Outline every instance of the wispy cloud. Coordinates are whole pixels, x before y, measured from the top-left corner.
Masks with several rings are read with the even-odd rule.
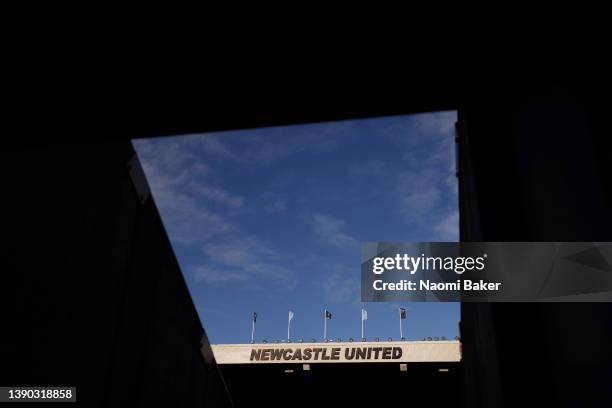
[[[286,213],[288,206],[288,200],[284,199],[278,199],[268,204],[264,207],[266,211],[267,212],[271,214],[282,214]]]
[[[134,142],[137,151],[156,203],[161,213],[164,224],[173,240],[178,243],[188,245],[204,241],[211,237],[235,230],[235,226],[227,217],[212,209],[212,205],[220,202],[226,205],[235,206],[241,206],[243,199],[221,189],[209,186],[206,179],[210,171],[209,167],[201,163],[197,157],[192,152],[193,142],[187,138],[181,141],[174,139],[167,143],[162,144],[157,140],[139,140]]]
[[[156,198],[162,214],[164,223],[170,234],[175,241],[182,244],[189,245],[197,244],[210,238],[237,230],[232,222],[225,217],[215,212],[211,211],[188,195],[174,192],[160,192]]]
[[[383,175],[389,171],[389,162],[378,159],[372,159],[365,162],[351,165],[348,169],[349,176],[360,176],[373,177],[377,178]]]
[[[346,225],[345,221],[326,214],[314,213],[310,213],[306,212],[304,215],[310,224],[314,233],[321,241],[337,247],[348,247],[357,245],[357,240],[344,231]]]
[[[266,165],[290,156],[306,152],[318,154],[324,154],[333,151],[338,145],[338,136],[345,132],[349,132],[352,125],[350,122],[338,122],[328,125],[321,124],[286,126],[222,132],[213,134],[202,134],[202,147],[208,154],[217,156],[219,158],[257,165]]]
[[[238,195],[235,195],[229,192],[219,188],[201,183],[196,183],[191,187],[195,194],[200,195],[203,199],[207,199],[221,204],[229,207],[236,208],[242,207],[244,203],[244,198]]]
[[[321,280],[321,285],[326,296],[326,300],[331,303],[342,303],[351,302],[357,305],[360,303],[360,275],[355,269],[348,267],[344,264],[334,263],[324,263],[318,267],[325,273]]]
[[[403,150],[405,170],[396,175],[396,192],[398,207],[398,212],[406,223],[430,230],[435,239],[452,241],[458,239],[457,188],[457,181],[455,175],[455,151],[454,126],[456,119],[456,112],[443,112],[411,116],[409,121],[394,128],[395,138]]]
[[[426,215],[440,203],[442,197],[442,193],[441,189],[438,185],[439,181],[439,171],[432,169],[424,169],[416,172],[412,171],[406,171],[397,175],[397,190],[399,209],[400,213],[412,221],[420,219]]]
[[[226,143],[222,142],[218,136],[210,134],[206,134],[204,135],[199,135],[198,140],[202,148],[206,153],[216,155],[222,158],[227,159],[238,161],[242,161],[243,159],[240,154],[232,150]]]
[[[291,265],[291,258],[253,237],[234,237],[204,244],[203,251],[209,262],[219,265],[222,270],[226,270],[252,281],[256,280],[272,287],[281,287],[291,291],[297,283],[296,273],[287,265]]]
[[[193,275],[196,282],[204,281],[211,284],[241,281],[246,281],[250,279],[250,278],[247,274],[214,268],[206,266],[200,266],[196,268],[195,267]]]
[[[433,227],[437,235],[437,239],[441,241],[450,241],[450,242],[459,240],[459,213],[457,209],[444,217]]]
[[[190,271],[194,281],[218,285],[237,283],[255,287],[256,283],[292,290],[297,284],[296,275],[285,262],[284,256],[259,238],[245,232],[232,218],[233,210],[245,207],[245,198],[213,184],[210,179],[215,170],[211,165],[202,163],[202,156],[212,155],[231,160],[243,160],[241,156],[213,135],[172,138],[161,143],[157,140],[139,140],[134,142],[165,226],[173,243],[186,246],[200,251],[202,263],[184,267],[184,271]],[[277,212],[286,210],[287,202],[277,201],[268,209]]]
[[[299,285],[296,270],[301,269],[296,260],[276,249],[272,243],[246,230],[239,217],[249,211],[275,215],[288,213],[289,208],[309,206],[309,200],[301,196],[291,197],[291,203],[285,194],[293,188],[296,171],[281,161],[306,152],[312,158],[332,152],[352,136],[358,123],[350,122],[260,129],[170,138],[164,138],[163,143],[158,140],[140,140],[135,143],[165,225],[174,244],[189,246],[192,251],[190,270],[194,281],[217,285],[239,284],[246,287],[256,282],[278,288],[291,289]],[[453,130],[455,113],[435,113],[399,119],[383,132],[390,138],[378,140],[393,141],[402,153],[402,170],[397,172],[397,164],[376,157],[346,166],[349,176],[356,178],[371,176],[388,180],[400,220],[412,226],[424,226],[439,240],[455,240],[458,236],[458,217],[456,209],[456,181],[454,177],[454,145]],[[330,214],[333,210],[324,209],[316,212],[302,211],[301,218],[319,241],[335,248],[354,248],[358,244],[345,220]],[[239,165],[242,172],[259,171],[274,163],[283,166],[284,171],[253,195],[232,191],[223,181],[228,171]],[[340,299],[354,295],[353,283],[342,286],[347,276],[337,268],[330,269],[324,280],[324,290]],[[319,200],[320,205],[331,205],[327,195],[328,202]]]
[[[426,137],[432,137],[436,138],[452,136],[454,133],[456,118],[456,112],[452,111],[444,112],[427,113],[410,116],[415,125],[416,130],[420,132],[419,136]]]

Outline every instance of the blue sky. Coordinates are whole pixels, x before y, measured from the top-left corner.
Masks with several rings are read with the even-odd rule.
[[[458,334],[459,307],[458,303],[360,303],[360,241],[458,241],[457,183],[455,176],[454,135],[455,111],[424,114],[234,131],[140,140],[134,142],[165,226],[209,339],[214,343],[250,342],[252,312],[258,312],[256,335],[257,340],[281,340],[287,337],[287,310],[293,310],[292,339],[321,339],[323,335],[323,312],[326,307],[334,316],[328,323],[328,337],[346,339],[360,337],[360,307],[368,309],[365,334],[368,339],[399,337],[398,306],[408,309],[403,334],[409,339],[438,336],[452,338]]]

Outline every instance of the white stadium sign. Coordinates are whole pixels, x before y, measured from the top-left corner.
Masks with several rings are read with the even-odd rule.
[[[384,342],[291,343],[257,344],[224,344],[212,345],[213,353],[218,364],[259,364],[282,363],[349,363],[372,362],[382,363],[413,362],[457,362],[461,360],[460,341],[411,341],[393,342]]]

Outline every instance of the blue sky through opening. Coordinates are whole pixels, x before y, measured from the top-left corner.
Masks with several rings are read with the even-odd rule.
[[[322,339],[324,308],[333,311],[333,317],[328,323],[328,338],[360,338],[362,306],[369,310],[364,332],[367,338],[399,338],[398,306],[408,309],[403,335],[409,339],[421,339],[427,336],[452,338],[458,334],[459,303],[360,303],[360,241],[458,241],[458,207],[455,171],[454,129],[456,111],[234,131],[133,141],[143,166],[155,200],[193,298],[210,340],[214,343],[244,343],[250,341],[252,312],[258,312],[256,340],[286,340],[288,311],[293,310],[292,339]]]

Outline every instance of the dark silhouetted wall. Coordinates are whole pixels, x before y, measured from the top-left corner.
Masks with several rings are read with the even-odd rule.
[[[38,385],[77,386],[77,400],[82,406],[103,407],[138,406],[188,407],[229,406],[229,399],[214,361],[205,359],[200,351],[201,343],[205,355],[210,348],[152,198],[146,196],[146,184],[129,176],[138,173],[131,142],[125,140],[111,143],[76,143],[43,147],[17,148],[2,153],[2,179],[6,208],[3,232],[6,252],[3,258],[3,310],[6,315],[2,332],[3,346],[0,372],[2,385]],[[136,186],[145,193],[143,197],[138,196]]]
[[[473,102],[460,112],[459,118],[461,241],[612,241],[612,170],[612,129],[608,110],[585,94],[555,89],[545,92],[534,92]],[[604,406],[612,403],[609,385],[612,381],[612,303],[495,303],[495,304],[462,304],[461,329],[464,355],[466,402],[468,407],[523,406]]]

